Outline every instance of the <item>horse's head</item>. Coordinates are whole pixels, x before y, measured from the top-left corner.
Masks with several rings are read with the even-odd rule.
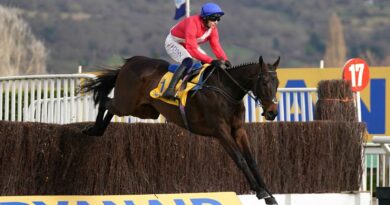
[[[279,81],[278,79],[276,70],[280,61],[280,57],[272,64],[265,63],[260,55],[259,61],[260,71],[258,75],[258,78],[252,89],[251,89],[253,93],[260,102],[262,106],[263,110],[262,116],[265,116],[266,120],[274,120],[278,113],[278,108],[276,96],[277,90],[279,85]]]

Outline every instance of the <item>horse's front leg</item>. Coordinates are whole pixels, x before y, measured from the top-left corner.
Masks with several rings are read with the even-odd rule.
[[[277,203],[273,196],[268,190],[260,174],[257,164],[252,155],[251,150],[249,144],[249,142],[246,131],[242,126],[236,129],[234,128],[233,132],[234,138],[244,156],[245,159],[250,168],[251,171],[255,178],[257,182],[260,186],[262,190],[261,193],[257,192],[257,198],[261,199],[265,197],[266,204],[271,205],[276,205]]]
[[[219,140],[221,144],[236,164],[241,171],[243,172],[246,178],[250,185],[251,189],[257,192],[258,193],[262,190],[263,190],[256,180],[252,174],[250,169],[245,159],[238,146],[234,140],[230,133],[231,130],[229,125],[225,124],[218,128],[217,135]],[[262,198],[269,196],[267,195]]]

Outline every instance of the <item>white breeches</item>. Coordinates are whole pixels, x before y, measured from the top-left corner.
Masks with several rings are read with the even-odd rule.
[[[168,34],[168,35],[165,42],[165,48],[169,56],[175,61],[179,63],[181,63],[182,62],[184,58],[188,57],[193,58],[189,53],[184,47],[184,46],[177,42],[171,34]],[[206,54],[205,51],[198,46],[198,51],[202,52],[200,53]]]

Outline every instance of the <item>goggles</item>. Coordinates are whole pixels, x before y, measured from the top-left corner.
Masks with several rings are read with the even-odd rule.
[[[210,15],[212,16],[208,16],[207,19],[207,20],[215,22],[216,21],[220,21],[221,17],[221,15]]]

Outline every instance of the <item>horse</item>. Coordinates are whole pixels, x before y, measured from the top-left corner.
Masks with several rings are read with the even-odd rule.
[[[280,61],[280,57],[272,64],[264,62],[261,55],[258,62],[244,64],[227,68],[216,67],[207,69],[204,74],[208,78],[203,84],[201,90],[190,92],[185,108],[186,115],[192,132],[199,135],[215,137],[234,161],[238,167],[243,173],[249,183],[251,189],[256,192],[257,199],[264,199],[267,205],[277,205],[275,198],[268,190],[260,174],[258,166],[251,153],[247,132],[244,128],[245,110],[243,99],[246,94],[252,96],[263,108],[263,116],[268,120],[274,120],[278,113],[276,94],[279,83],[276,70]],[[94,104],[98,104],[98,113],[94,125],[84,128],[83,133],[93,136],[101,136],[104,132],[114,115],[123,116],[133,116],[143,119],[157,119],[161,113],[168,122],[174,123],[181,127],[186,128],[185,122],[178,107],[153,98],[149,94],[152,89],[156,88],[161,78],[168,70],[169,62],[142,56],[135,56],[125,60],[124,64],[118,69],[106,69],[94,79],[88,81],[81,86],[81,91],[93,93]],[[114,87],[114,98],[107,97]]]

